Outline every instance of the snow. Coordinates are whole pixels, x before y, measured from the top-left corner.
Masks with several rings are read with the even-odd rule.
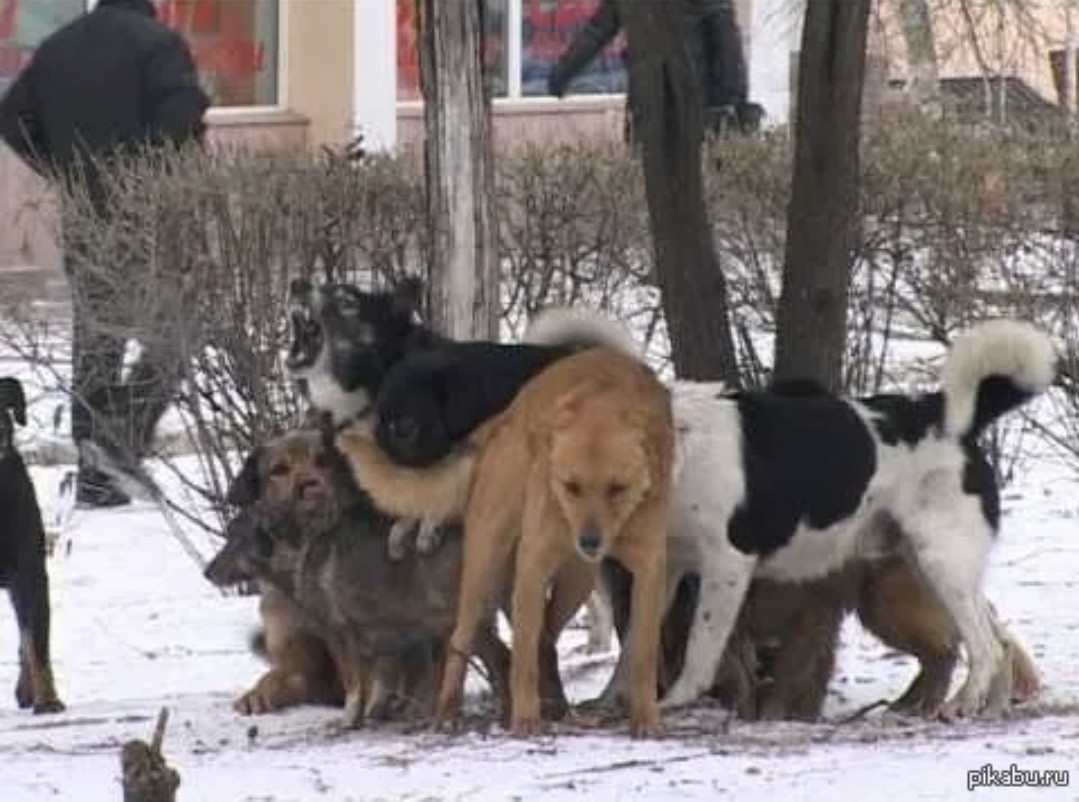
[[[332,708],[305,708],[249,719],[233,713],[230,701],[257,678],[264,667],[247,649],[247,637],[257,622],[255,598],[223,595],[205,581],[156,508],[142,502],[118,511],[76,511],[67,522],[50,561],[53,608],[53,652],[58,685],[68,711],[41,718],[15,708],[9,689],[0,707],[0,801],[119,799],[119,748],[129,738],[148,739],[160,706],[171,710],[164,752],[183,777],[179,797],[183,802],[232,800],[663,799],[813,800],[848,792],[873,800],[1079,799],[1079,790],[994,787],[967,792],[968,772],[982,767],[1069,770],[1079,757],[1078,680],[1073,669],[1079,659],[1075,601],[1079,562],[1077,478],[1044,454],[1029,459],[1018,483],[1007,488],[1002,536],[987,579],[988,593],[1008,623],[1031,650],[1047,686],[1040,702],[1004,720],[943,724],[870,713],[852,722],[842,720],[871,702],[896,696],[914,675],[913,661],[887,652],[849,620],[823,723],[813,724],[753,724],[729,721],[725,712],[704,706],[668,718],[669,735],[658,741],[632,741],[622,727],[594,732],[568,726],[550,736],[526,741],[512,738],[496,727],[454,735],[394,725],[342,733]],[[583,630],[572,629],[561,644],[570,695],[577,701],[597,692],[612,668],[613,655],[585,656]],[[5,611],[0,619],[0,690],[13,688],[17,672],[17,638],[12,615]],[[51,517],[64,465],[31,470],[43,504]],[[202,555],[215,547],[212,536],[187,530]]]

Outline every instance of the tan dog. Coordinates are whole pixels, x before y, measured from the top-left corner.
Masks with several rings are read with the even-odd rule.
[[[452,636],[439,701],[440,719],[454,718],[459,710],[467,659],[479,624],[512,569],[514,642],[511,668],[512,728],[517,734],[533,733],[540,725],[538,649],[542,635],[554,638],[594,588],[598,563],[607,555],[617,559],[634,575],[630,640],[630,728],[636,736],[657,733],[660,724],[656,698],[656,669],[665,566],[674,440],[669,392],[646,365],[618,351],[593,348],[553,364],[524,386],[509,409],[472,437],[474,452],[452,455],[431,470],[398,469],[360,432],[342,432],[337,443],[352,464],[355,478],[385,510],[418,518],[453,517],[465,511],[465,553],[457,625]],[[549,607],[544,598],[548,582],[553,584]]]

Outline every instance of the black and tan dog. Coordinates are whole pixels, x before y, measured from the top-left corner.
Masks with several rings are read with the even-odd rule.
[[[919,674],[889,707],[896,712],[925,715],[937,709],[947,694],[960,653],[959,634],[953,620],[905,560],[894,558],[853,562],[843,569],[816,581],[791,585],[761,579],[753,581],[710,694],[746,720],[819,720],[835,668],[840,629],[846,616],[853,612],[865,628],[888,647],[918,659]],[[694,580],[680,590],[664,623],[661,688],[665,688],[680,671],[686,637],[696,600]],[[1011,666],[1013,703],[1024,703],[1035,699],[1041,687],[1034,661],[999,621],[993,620]],[[624,631],[629,586],[624,576],[608,571],[617,624]]]
[[[8,590],[14,609],[20,636],[19,662],[20,670],[15,693],[20,708],[32,707],[35,713],[61,712],[64,707],[56,692],[50,657],[50,614],[49,585],[46,567],[46,542],[44,526],[34,487],[23,460],[14,444],[14,425],[26,425],[26,402],[21,382],[12,378],[2,378],[0,382],[0,516],[0,586]]]
[[[460,567],[460,530],[449,530],[445,544],[433,554],[391,561],[384,544],[393,521],[374,509],[336,462],[339,458],[320,431],[289,433],[262,446],[247,459],[229,497],[242,511],[230,525],[228,545],[207,570],[209,578],[223,581],[223,563],[240,564],[289,600],[301,612],[303,623],[300,651],[310,667],[321,665],[309,640],[313,636],[329,652],[346,697],[345,724],[353,726],[366,716],[377,717],[387,714],[395,692],[417,703],[417,712],[430,712],[445,643],[453,624]],[[493,632],[493,617],[486,622],[479,654],[496,689],[504,693],[509,652]],[[267,617],[264,604],[263,620],[282,628],[296,642],[295,616]],[[309,683],[296,681],[290,685],[299,697],[310,691]],[[264,677],[260,684],[279,687],[277,680]],[[275,599],[271,605],[276,615],[282,610]],[[309,679],[313,673],[309,669],[298,673]]]

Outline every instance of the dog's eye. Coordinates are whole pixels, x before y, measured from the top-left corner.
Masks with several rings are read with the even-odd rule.
[[[618,482],[615,482],[608,485],[607,492],[608,497],[613,500],[617,499],[623,495],[628,488],[626,484]]]
[[[289,471],[289,465],[285,462],[277,462],[272,465],[269,472],[271,476],[278,477],[286,475]]]
[[[568,480],[563,482],[564,490],[570,495],[575,497],[581,495],[581,486],[576,480]]]

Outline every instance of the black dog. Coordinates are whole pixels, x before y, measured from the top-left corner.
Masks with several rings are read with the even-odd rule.
[[[366,292],[346,284],[328,284],[316,288],[303,279],[291,286],[293,339],[287,364],[294,377],[301,381],[312,407],[332,416],[335,424],[367,419],[377,442],[396,462],[413,467],[426,467],[443,458],[480,424],[507,408],[523,385],[556,360],[590,347],[631,348],[618,327],[599,325],[590,317],[571,321],[569,341],[563,335],[558,344],[501,344],[483,341],[459,342],[443,338],[416,320],[420,286],[409,280],[391,292]]]
[[[34,487],[22,458],[14,446],[14,425],[26,426],[26,405],[24,392],[20,382],[12,378],[2,378],[0,382],[0,510],[4,511],[0,525],[0,586],[9,590],[20,634],[20,670],[15,692],[19,708],[32,707],[35,713],[61,712],[65,708],[56,693],[50,658],[50,610],[44,526]]]

